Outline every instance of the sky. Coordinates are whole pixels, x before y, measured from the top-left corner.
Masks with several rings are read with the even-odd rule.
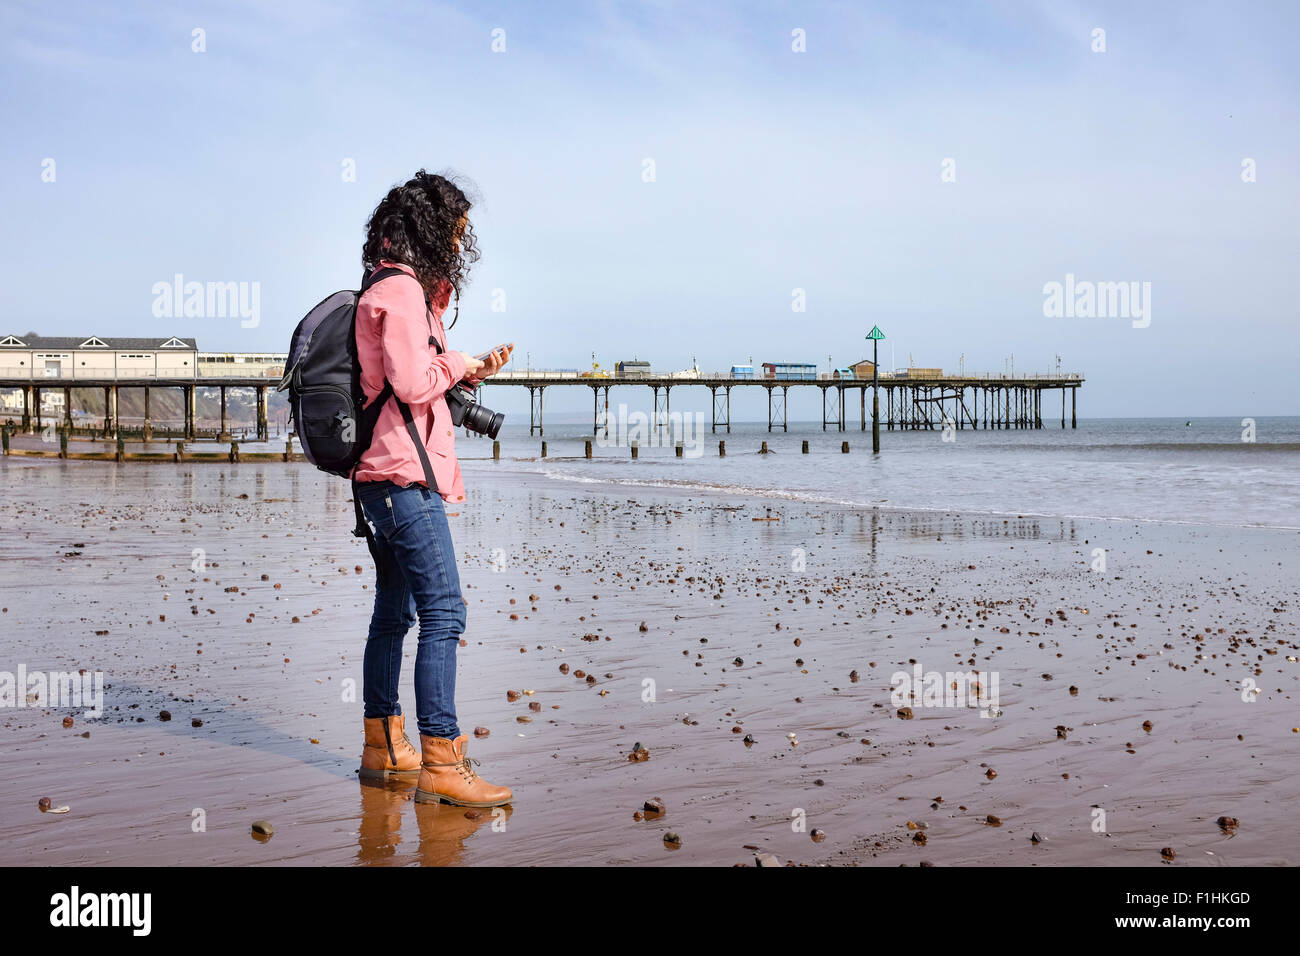
[[[295,323],[332,290],[358,287],[364,223],[383,193],[419,169],[454,170],[473,181],[482,259],[474,266],[449,343],[473,354],[513,340],[519,366],[583,369],[636,357],[663,371],[787,360],[840,366],[870,355],[867,331],[882,328],[881,365],[981,372],[1083,372],[1080,416],[1298,415],[1294,378],[1300,340],[1294,281],[1300,256],[1299,3],[961,2],[795,3],[192,2],[50,2],[0,1],[0,164],[5,334],[196,337],[201,351],[286,351]],[[159,315],[157,283],[240,283],[260,296],[256,323],[235,315]],[[1137,283],[1144,314],[1046,314],[1047,286],[1071,283]],[[586,389],[547,393],[548,414],[591,408]],[[524,390],[494,389],[490,399],[504,411],[528,414]],[[674,390],[674,409],[709,408],[706,389]],[[818,419],[818,397],[791,398],[791,418]],[[764,417],[759,395],[732,404],[735,419]],[[630,388],[613,400],[650,405]]]

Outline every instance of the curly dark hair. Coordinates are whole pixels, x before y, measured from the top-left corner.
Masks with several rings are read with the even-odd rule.
[[[363,250],[363,265],[368,271],[376,268],[382,259],[412,266],[428,298],[433,300],[442,281],[449,283],[458,300],[471,264],[479,259],[476,236],[467,216],[473,204],[465,192],[473,186],[453,173],[431,174],[421,169],[403,185],[393,187],[375,209],[367,222],[367,235]]]

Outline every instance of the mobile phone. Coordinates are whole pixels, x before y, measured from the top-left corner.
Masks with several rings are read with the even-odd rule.
[[[508,344],[501,345],[490,351],[474,356],[475,359],[481,362],[486,362],[491,355],[495,352],[500,352],[506,350],[512,350],[514,346],[512,342]]]

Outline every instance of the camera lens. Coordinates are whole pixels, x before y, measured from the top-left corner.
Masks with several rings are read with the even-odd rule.
[[[504,414],[494,412],[480,404],[476,403],[472,405],[467,405],[464,412],[464,426],[471,430],[495,439],[504,421]]]

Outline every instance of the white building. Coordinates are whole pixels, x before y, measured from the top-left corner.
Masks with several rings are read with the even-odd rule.
[[[196,341],[176,337],[154,338],[48,337],[29,333],[25,335],[0,335],[0,379],[29,379],[51,384],[55,381],[140,379],[159,378],[193,378],[198,366]]]

